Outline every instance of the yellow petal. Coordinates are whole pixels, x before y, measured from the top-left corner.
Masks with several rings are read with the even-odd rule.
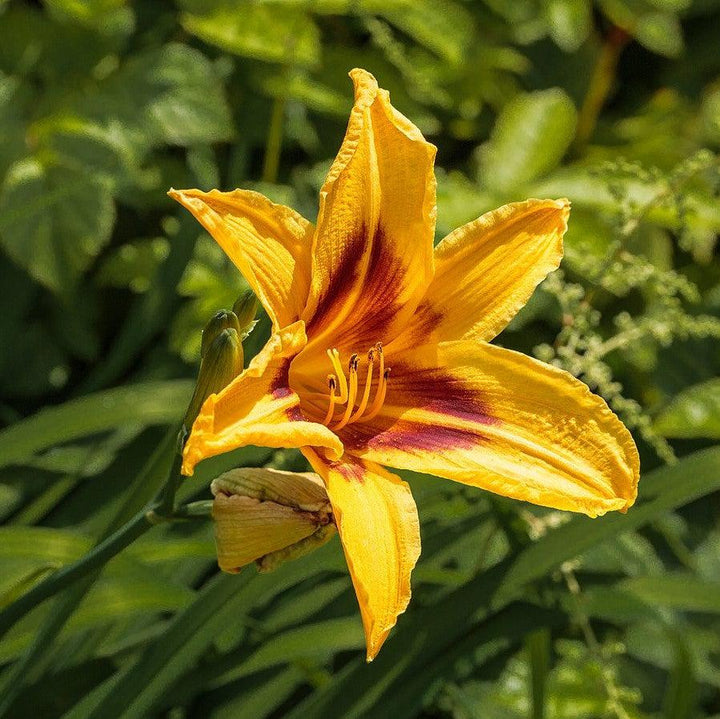
[[[384,409],[373,421],[349,425],[339,432],[347,452],[389,466],[425,472],[479,487],[507,496],[559,509],[577,511],[596,516],[611,510],[625,510],[635,502],[639,472],[638,454],[630,433],[601,399],[570,374],[507,349],[471,340],[442,343],[393,356],[388,347],[388,361],[393,368]]]
[[[276,330],[298,320],[305,305],[310,281],[310,252],[314,226],[290,208],[272,203],[261,194],[245,190],[205,192],[194,190],[171,190],[168,194],[189,210],[217,242],[242,273],[268,313]]]
[[[254,358],[249,367],[221,392],[209,396],[203,405],[184,448],[182,472],[191,476],[196,464],[203,459],[247,445],[274,447],[300,447],[305,445],[327,447],[338,457],[343,453],[342,445],[337,436],[323,425],[305,420],[301,410],[299,397],[288,385],[288,371],[291,359],[305,346],[306,340],[303,321],[299,321],[272,336],[261,352]]]
[[[433,243],[435,212],[434,147],[425,141],[417,128],[391,105],[387,92],[378,88],[375,79],[365,71],[356,69],[350,73],[355,85],[355,101],[344,141],[320,194],[320,207],[313,247],[311,288],[307,307],[302,317],[306,320],[310,342],[318,342],[320,353],[332,345],[342,349],[368,346],[377,341],[387,342],[408,319],[421,299],[433,273]]]
[[[536,287],[548,273],[558,268],[563,252],[562,239],[567,227],[569,204],[567,200],[531,200],[502,206],[455,230],[438,245],[435,252],[435,277],[407,332],[404,345],[411,346],[427,341],[428,333],[432,331],[437,341],[463,339],[489,340],[497,335],[528,300]]]
[[[360,607],[367,644],[367,658],[370,662],[377,654],[399,615],[406,609],[411,595],[410,576],[420,554],[420,537],[417,510],[408,485],[396,476],[371,463],[358,460],[328,462],[310,449],[303,452],[324,481],[333,507],[334,516]]]

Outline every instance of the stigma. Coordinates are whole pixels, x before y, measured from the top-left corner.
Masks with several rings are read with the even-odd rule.
[[[390,369],[385,367],[382,344],[378,343],[368,351],[364,380],[361,390],[359,377],[360,371],[360,360],[358,354],[352,354],[348,362],[346,375],[337,349],[326,350],[334,372],[328,375],[327,380],[329,392],[329,404],[325,417],[322,422],[332,430],[337,431],[349,424],[370,420],[380,412],[385,400]],[[377,378],[375,392],[370,402],[374,378]]]

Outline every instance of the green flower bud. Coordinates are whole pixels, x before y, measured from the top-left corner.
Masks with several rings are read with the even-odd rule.
[[[233,306],[233,311],[236,315],[239,326],[241,339],[245,339],[253,329],[257,323],[255,318],[258,308],[258,301],[251,289],[246,289],[238,298]]]
[[[184,419],[184,426],[189,429],[197,416],[206,398],[212,394],[218,393],[243,371],[244,359],[242,344],[237,330],[233,328],[224,328],[216,335],[209,345],[201,362],[195,390]]]
[[[219,567],[224,571],[233,573],[254,561],[262,572],[270,571],[286,561],[304,555],[325,543],[335,534],[331,505],[323,484],[317,475],[310,473],[296,473],[264,468],[241,468],[225,473],[213,481],[211,488],[214,496],[213,515]]]
[[[205,356],[210,345],[217,336],[225,329],[232,328],[241,336],[241,329],[237,317],[234,312],[226,310],[220,310],[212,317],[205,327],[202,334],[201,351],[201,358]]]

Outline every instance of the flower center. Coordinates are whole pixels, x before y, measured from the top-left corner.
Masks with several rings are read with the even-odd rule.
[[[348,376],[343,370],[338,349],[327,350],[327,354],[336,373],[329,374],[327,379],[329,390],[329,406],[322,423],[335,431],[351,423],[370,420],[378,414],[385,400],[390,369],[385,367],[382,345],[378,343],[367,353],[367,369],[365,375],[364,387],[360,396],[358,378],[360,361],[357,354],[352,354],[348,363]],[[375,393],[371,404],[370,399],[377,362],[377,383]]]

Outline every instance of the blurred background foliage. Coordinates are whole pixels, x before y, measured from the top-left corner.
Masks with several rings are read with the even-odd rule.
[[[372,71],[400,109],[438,146],[439,236],[497,205],[530,196],[571,197],[573,208],[563,269],[546,281],[498,341],[566,368],[606,397],[637,437],[643,464],[640,501],[629,513],[592,521],[516,503],[431,478],[407,474],[420,507],[424,553],[414,575],[414,600],[375,663],[365,665],[360,617],[337,540],[272,574],[218,574],[210,526],[200,522],[157,526],[110,563],[96,582],[81,582],[27,615],[0,642],[2,710],[7,717],[74,718],[451,717],[455,719],[689,719],[720,716],[720,348],[720,263],[715,249],[720,226],[720,3],[716,0],[266,0],[0,0],[0,490],[0,605],[7,606],[50,573],[76,559],[140,508],[156,492],[156,468],[172,455],[174,430],[192,390],[202,325],[215,310],[231,305],[245,283],[199,226],[164,195],[168,187],[254,188],[314,218],[317,191],[342,138],[352,98],[346,71],[357,65]],[[180,489],[183,500],[207,498],[210,478],[235,465],[303,466],[295,452],[250,448],[210,461]],[[269,333],[263,317],[245,347],[251,357]]]

